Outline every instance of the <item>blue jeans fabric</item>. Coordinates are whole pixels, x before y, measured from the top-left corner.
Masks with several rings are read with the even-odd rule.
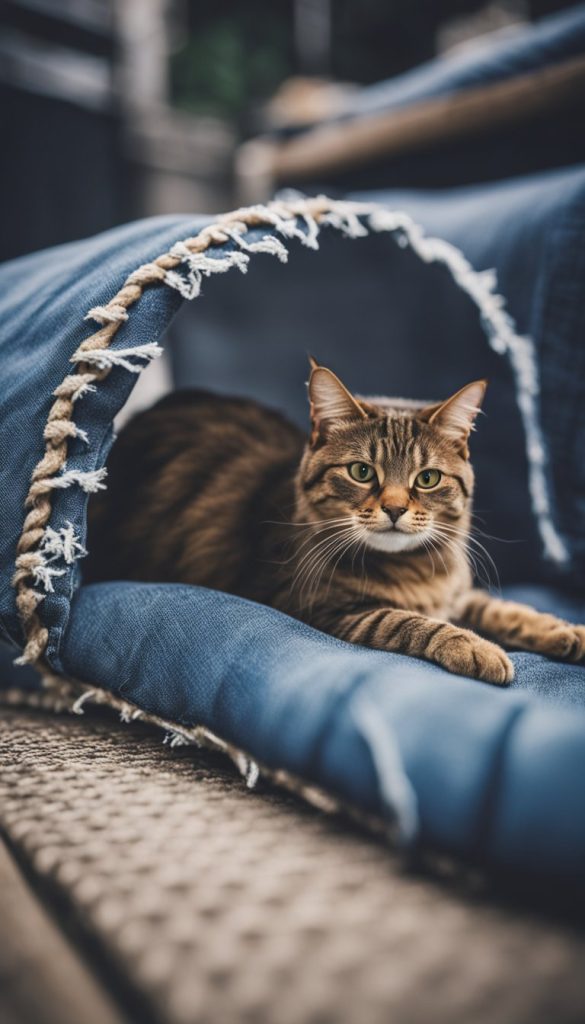
[[[97,324],[83,321],[88,310],[111,299],[130,272],[167,249],[175,240],[197,232],[209,218],[163,217],[128,225],[93,238],[11,261],[0,268],[0,634],[20,644],[21,634],[12,582],[17,543],[25,517],[24,504],[33,468],[44,454],[43,432],[55,388],[73,368],[69,360],[79,344],[97,329]],[[78,440],[70,443],[67,468],[89,471],[103,465],[112,442],[112,421],[135,384],[135,376],[119,368],[110,374],[107,385],[76,403],[75,422],[88,433],[89,446]],[[148,289],[141,300],[140,315],[129,319],[116,336],[113,347],[127,347],[158,339],[181,304],[178,293],[169,288]],[[59,666],[58,649],[71,598],[80,578],[77,571],[55,579],[55,593],[48,593],[43,603],[43,618],[50,631],[49,657]],[[84,540],[87,496],[78,486],[57,492],[51,524],[56,527],[72,520]]]

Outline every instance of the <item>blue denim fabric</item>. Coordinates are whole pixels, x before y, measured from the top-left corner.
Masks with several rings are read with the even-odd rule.
[[[438,667],[398,655],[371,651],[342,643],[276,611],[222,593],[181,585],[113,583],[85,586],[76,594],[63,647],[63,665],[69,673],[107,688],[162,718],[187,725],[203,724],[269,766],[283,768],[313,782],[366,810],[396,816],[405,836],[507,870],[540,873],[582,886],[585,881],[585,709],[548,705],[516,689],[505,691],[450,675]],[[535,656],[513,655],[522,688],[552,690],[569,704],[582,702],[585,690],[585,668],[558,668]],[[374,716],[374,732],[364,726],[364,711]]]
[[[433,97],[438,97],[512,78],[582,54],[585,50],[585,4],[580,4],[541,20],[532,25],[490,34],[482,41],[474,41],[475,45],[461,48],[394,78],[368,87],[349,97],[344,105],[342,113],[331,118],[333,122],[402,108]]]
[[[52,402],[52,391],[73,368],[68,361],[80,343],[97,329],[98,324],[84,322],[85,313],[93,306],[106,303],[116,293],[132,270],[168,249],[174,241],[198,231],[209,218],[163,217],[131,224],[93,238],[15,260],[0,267],[0,634],[20,643],[21,634],[10,582],[14,568],[16,545],[24,520],[24,503],[33,469],[44,453],[43,431]],[[77,440],[69,445],[68,469],[92,470],[103,464],[112,441],[112,419],[130,394],[136,376],[118,367],[111,372],[106,385],[76,403],[75,422],[88,432],[89,446]],[[131,318],[119,331],[112,347],[125,347],[156,340],[164,331],[181,303],[178,293],[167,287],[147,290],[141,301],[139,315]],[[55,580],[55,593],[47,595],[43,603],[43,619],[50,629],[49,656],[58,667],[58,647],[73,590],[79,581],[77,572]],[[58,526],[71,519],[83,541],[87,495],[77,487],[56,492],[52,525]]]

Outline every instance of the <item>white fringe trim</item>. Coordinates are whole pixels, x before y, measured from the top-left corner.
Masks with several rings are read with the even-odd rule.
[[[71,522],[67,521],[65,525],[57,530],[47,525],[37,552],[35,554],[36,564],[30,568],[35,582],[44,589],[45,594],[54,592],[53,579],[66,575],[68,568],[57,568],[52,564],[62,558],[66,566],[70,566],[79,558],[87,555],[87,551],[80,541]]]
[[[79,349],[71,358],[71,363],[85,363],[95,366],[100,369],[104,369],[119,366],[134,374],[140,373],[145,367],[139,362],[135,364],[132,359],[142,360],[149,362],[162,355],[163,350],[157,343],[151,342],[131,348],[115,349]]]
[[[83,319],[88,320],[93,320],[102,325],[113,323],[120,323],[126,321],[128,318],[127,310],[122,306],[114,304],[109,305],[92,307]]]
[[[95,493],[106,488],[104,481],[107,475],[107,470],[104,466],[103,468],[91,471],[69,470],[62,473],[61,475],[50,478],[45,481],[46,485],[53,489],[65,489],[77,483],[85,493]]]
[[[62,557],[67,564],[71,564],[78,558],[87,555],[87,551],[80,541],[71,522],[66,520],[65,525],[57,530],[48,526],[45,530],[39,549],[46,558],[47,562]]]
[[[244,232],[248,230],[248,226],[243,223],[224,229],[225,235],[236,243],[239,247],[247,252],[256,253],[263,253],[276,256],[280,262],[285,263],[288,261],[288,251],[280,240],[271,235],[267,235],[255,242],[248,242],[243,236]]]
[[[62,576],[66,574],[66,569],[57,569],[48,565],[45,562],[41,562],[32,569],[33,577],[36,583],[44,588],[45,593],[54,593],[53,578]]]
[[[190,300],[199,296],[203,278],[216,273],[223,273],[236,266],[243,274],[248,270],[249,257],[246,253],[239,251],[232,251],[216,257],[211,257],[203,253],[192,253],[183,242],[178,242],[170,249],[170,255],[181,260],[189,269],[186,275],[173,271],[167,271],[164,279],[166,284],[178,291],[183,298]]]

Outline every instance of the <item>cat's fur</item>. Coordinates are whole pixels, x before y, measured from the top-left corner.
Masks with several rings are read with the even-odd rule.
[[[132,420],[115,444],[109,463],[109,489],[91,501],[88,578],[184,582],[216,588],[269,604],[345,640],[428,659],[454,672],[503,685],[513,679],[513,666],[503,649],[472,629],[505,645],[575,662],[585,654],[585,629],[474,589],[467,553],[474,477],[466,445],[485,392],[485,381],[473,382],[445,402],[431,405],[398,400],[355,398],[331,371],[313,362],[309,384],[312,430],[310,439],[276,413],[253,402],[196,391],[175,393]],[[365,483],[351,478],[350,465],[371,467],[351,471],[374,477]],[[429,469],[443,474],[434,488],[418,486],[435,478]]]

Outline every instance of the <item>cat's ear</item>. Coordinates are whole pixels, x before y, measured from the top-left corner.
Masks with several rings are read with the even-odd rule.
[[[474,428],[475,420],[481,409],[488,381],[480,380],[468,384],[447,400],[429,410],[428,423],[438,428],[443,433],[467,452],[467,441],[470,433]]]
[[[329,428],[336,423],[343,421],[364,419],[368,416],[361,405],[351,394],[335,374],[327,368],[318,365],[314,359],[310,357],[311,370],[308,386],[312,429],[311,440],[312,446],[325,437]]]

